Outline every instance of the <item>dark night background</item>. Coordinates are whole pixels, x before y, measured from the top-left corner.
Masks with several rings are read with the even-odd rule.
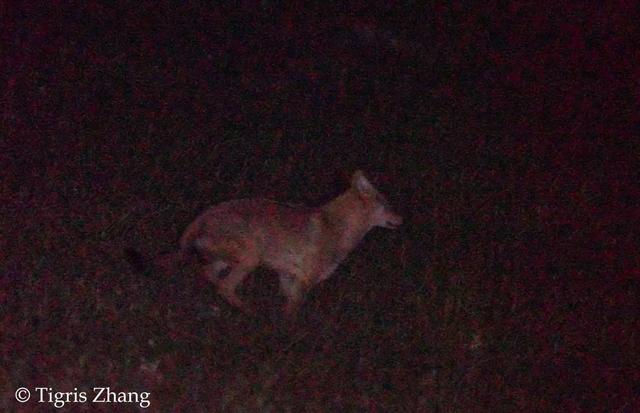
[[[214,6],[203,1],[98,3],[94,2],[1,3],[0,94],[0,411],[49,411],[50,405],[16,402],[12,393],[19,387],[49,386],[60,392],[108,385],[117,391],[150,391],[153,411],[211,411],[640,412],[639,260],[638,109],[640,82],[637,5],[632,2],[431,2],[393,6],[351,1],[349,6],[287,6],[267,0]],[[280,303],[274,276],[266,270],[256,271],[243,293],[264,311],[253,320],[227,306],[190,266],[171,276],[133,274],[122,257],[123,247],[134,247],[150,255],[174,248],[180,233],[203,207],[228,199],[255,195],[318,206],[345,189],[351,172],[362,168],[406,220],[398,231],[374,230],[327,281],[312,292],[295,327],[284,332],[275,315]],[[133,406],[70,404],[63,411],[134,411]]]

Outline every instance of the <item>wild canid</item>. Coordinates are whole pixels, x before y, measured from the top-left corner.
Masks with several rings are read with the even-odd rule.
[[[179,251],[173,254],[173,261],[196,255],[201,260],[203,274],[217,286],[218,293],[229,303],[248,313],[252,312],[237,294],[236,289],[253,269],[261,265],[274,270],[279,276],[280,288],[287,300],[283,311],[287,317],[293,316],[311,288],[331,275],[337,267],[371,229],[377,226],[394,229],[402,223],[402,218],[393,212],[384,196],[371,184],[361,171],[353,173],[350,188],[326,204],[319,207],[291,206],[264,199],[242,199],[228,201],[212,206],[197,217],[186,229],[181,237]],[[141,270],[143,258],[133,250],[127,250],[127,256],[134,266]]]

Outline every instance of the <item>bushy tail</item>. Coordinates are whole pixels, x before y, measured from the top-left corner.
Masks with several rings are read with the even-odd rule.
[[[125,260],[129,263],[132,268],[134,272],[141,274],[145,272],[149,269],[149,263],[147,259],[139,252],[132,248],[125,248],[124,251]]]
[[[125,248],[124,251],[125,260],[129,263],[135,273],[142,274],[148,274],[151,270],[158,271],[161,273],[170,273],[176,270],[177,266],[182,265],[194,255],[181,249],[173,252],[168,252],[159,254],[153,258],[149,258],[132,248]]]

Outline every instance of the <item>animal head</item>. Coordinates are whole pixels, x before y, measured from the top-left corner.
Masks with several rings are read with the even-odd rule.
[[[401,225],[404,219],[393,211],[384,195],[379,192],[368,180],[364,175],[362,171],[358,170],[353,175],[351,182],[351,188],[358,196],[364,205],[366,210],[369,211],[372,225],[387,228],[394,229]]]

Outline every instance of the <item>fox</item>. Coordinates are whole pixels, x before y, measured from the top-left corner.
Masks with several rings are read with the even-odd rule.
[[[249,198],[226,201],[210,207],[200,214],[187,226],[179,240],[179,249],[172,257],[180,262],[194,255],[198,257],[203,275],[216,286],[217,292],[227,303],[250,315],[256,314],[238,294],[237,290],[250,273],[259,266],[268,268],[278,275],[280,291],[285,297],[283,315],[290,320],[295,317],[308,292],[315,286],[330,277],[339,265],[362,240],[369,231],[376,227],[395,229],[402,224],[403,218],[392,209],[384,195],[374,187],[361,170],[356,170],[352,176],[349,188],[335,198],[323,205],[315,207],[289,205],[262,198]],[[140,267],[141,258],[138,253],[129,251],[129,261],[136,267]]]

